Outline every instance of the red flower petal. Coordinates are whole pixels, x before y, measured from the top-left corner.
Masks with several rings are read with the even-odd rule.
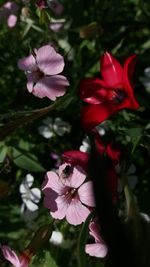
[[[101,61],[101,73],[103,78],[107,84],[108,86],[116,88],[122,84],[123,70],[122,66],[120,64],[110,53],[107,52],[102,56]]]
[[[87,171],[88,166],[89,154],[85,152],[83,152],[76,150],[71,150],[69,151],[65,151],[62,156],[63,160],[67,163],[69,163],[73,165],[73,166],[77,166],[78,165],[82,167],[83,169],[83,170]]]
[[[116,106],[112,104],[108,103],[101,103],[103,104],[96,105],[92,105],[84,106],[81,110],[81,116],[82,124],[83,128],[87,131],[91,130],[93,128],[98,125],[109,117],[113,114],[117,112]]]
[[[139,105],[135,98],[133,93],[132,78],[135,66],[136,60],[136,55],[131,55],[133,56],[128,57],[126,61],[125,62],[123,70],[123,85],[126,90],[128,94],[128,101],[127,105],[129,106],[126,106],[127,108],[136,109],[140,106]]]
[[[106,87],[108,87],[104,81],[97,78],[89,78],[85,80],[84,80],[80,83],[79,96],[81,99],[88,103],[93,104],[98,104],[102,102],[107,96],[107,90],[109,90],[110,89]]]

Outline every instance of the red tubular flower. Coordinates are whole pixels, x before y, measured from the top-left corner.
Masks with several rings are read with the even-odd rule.
[[[85,102],[89,104],[81,109],[81,116],[83,128],[88,131],[102,122],[120,110],[125,108],[130,109],[138,109],[139,105],[134,96],[133,91],[133,86],[131,80],[134,70],[135,65],[136,55],[133,55],[127,58],[125,62],[123,68],[120,64],[109,52],[105,52],[101,59],[101,73],[102,79],[96,78],[90,78],[82,81],[80,85],[80,98]]]

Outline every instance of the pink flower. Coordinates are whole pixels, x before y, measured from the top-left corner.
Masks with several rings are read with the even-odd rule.
[[[26,72],[27,80],[27,88],[29,92],[40,98],[47,97],[52,100],[55,100],[56,98],[64,95],[66,91],[65,87],[69,85],[69,83],[66,77],[61,75],[57,75],[63,70],[64,66],[64,60],[62,56],[56,52],[52,46],[50,45],[46,45],[38,49],[34,49],[34,54],[30,54],[30,55],[18,61],[18,67]]]
[[[2,247],[1,245],[1,248],[4,258],[10,262],[13,266],[18,267],[28,267],[29,265],[29,263],[31,259],[27,253],[23,253],[19,256],[17,256],[17,254],[8,246],[3,245]]]
[[[7,3],[3,5],[2,10],[2,15],[7,22],[7,26],[10,28],[12,28],[16,25],[17,21],[17,17],[16,15],[18,11],[18,5],[16,3],[12,2],[8,2],[10,1],[6,2]]]
[[[93,182],[89,181],[85,182],[86,176],[84,172],[81,168],[77,167],[73,167],[68,164],[64,164],[59,167],[58,175],[52,171],[47,172],[45,180],[42,186],[42,189],[45,195],[44,202],[44,206],[49,209],[52,217],[56,219],[62,219],[66,216],[66,219],[69,223],[74,225],[78,225],[85,221],[90,212],[90,207],[94,207],[95,205],[92,183]]]
[[[98,221],[99,220],[95,220],[90,223],[89,228],[90,232],[89,230],[90,235],[94,238],[95,242],[96,243],[88,244],[86,245],[85,248],[86,253],[90,255],[91,256],[102,258],[106,256],[107,252],[107,247],[104,242],[100,235],[100,227]]]

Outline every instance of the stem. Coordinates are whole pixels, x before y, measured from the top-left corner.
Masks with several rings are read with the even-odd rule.
[[[53,110],[59,107],[61,107],[62,104],[69,103],[73,100],[73,97],[69,96],[71,95],[69,94],[64,97],[65,98],[60,99],[53,104],[43,108],[31,111],[31,113],[30,115],[26,115],[13,121],[7,123],[3,126],[0,127],[0,140],[2,140],[7,136],[13,132],[17,129],[25,125],[26,124],[31,123],[32,121],[41,117]]]

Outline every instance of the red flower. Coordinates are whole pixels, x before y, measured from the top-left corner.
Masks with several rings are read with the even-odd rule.
[[[135,64],[136,55],[133,55],[126,59],[123,68],[120,64],[109,52],[105,52],[101,59],[101,73],[102,79],[96,78],[90,78],[82,81],[80,85],[80,98],[85,102],[89,104],[89,105],[83,107],[81,111],[81,117],[83,126],[87,131],[90,130],[120,110],[125,108],[132,109],[138,109],[139,105],[134,96],[133,91],[133,86],[131,82],[131,79],[133,75]]]

